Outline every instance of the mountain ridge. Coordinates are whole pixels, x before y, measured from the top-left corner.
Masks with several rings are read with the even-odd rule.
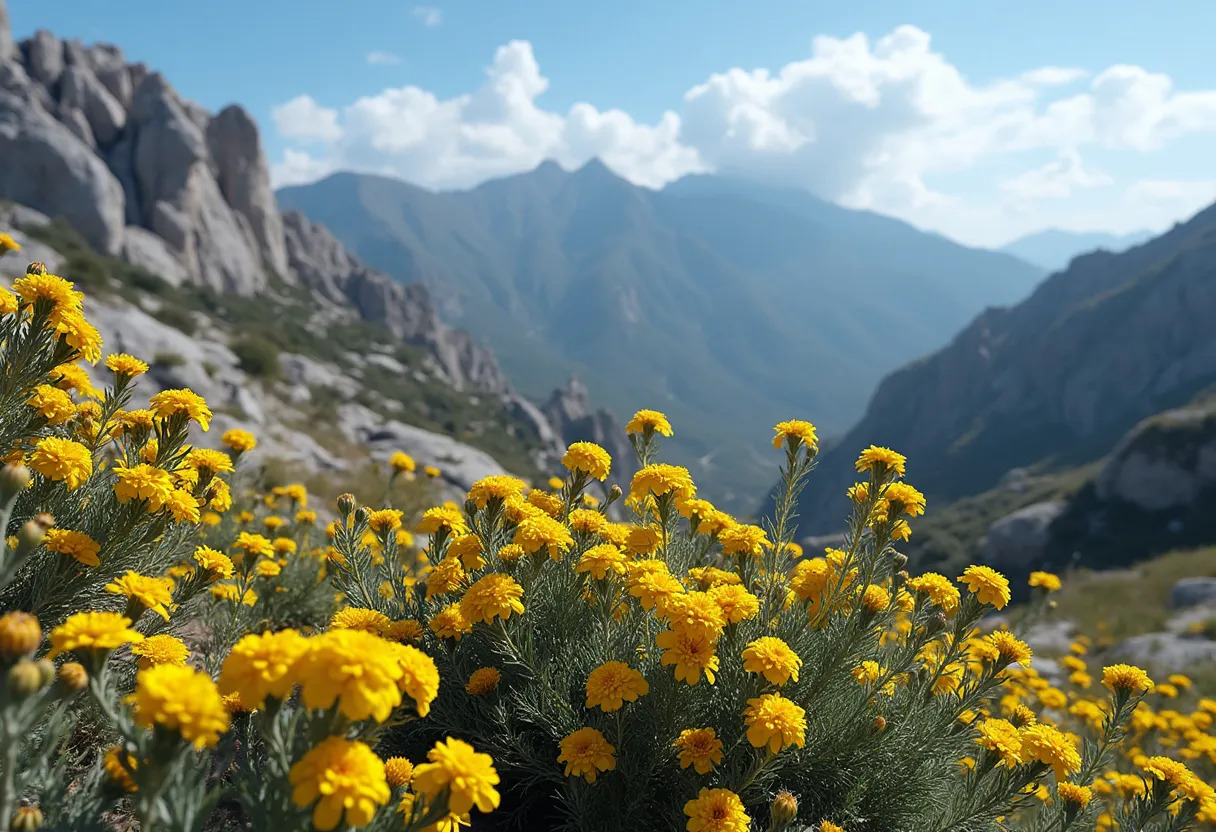
[[[677,430],[671,447],[676,460],[713,479],[698,461],[708,457],[735,479],[738,493],[716,492],[717,498],[754,501],[770,472],[764,440],[774,422],[797,415],[816,420],[827,433],[846,429],[883,371],[939,345],[940,334],[991,303],[1013,302],[1031,289],[1041,272],[1009,256],[962,247],[879,215],[849,211],[813,198],[709,177],[685,181],[659,191],[633,186],[596,161],[572,172],[551,164],[462,191],[433,192],[386,177],[345,172],[276,192],[279,204],[319,220],[369,263],[401,280],[427,283],[444,314],[491,344],[511,377],[533,395],[573,371],[620,417],[644,406],[670,410]],[[920,246],[884,247],[872,229],[894,228]],[[818,213],[854,231],[847,239],[814,218]]]
[[[1102,232],[1078,232],[1059,229],[1047,229],[1022,236],[996,249],[1040,266],[1049,271],[1063,270],[1075,256],[1101,249],[1115,253],[1119,253],[1155,237],[1157,232],[1143,230],[1121,234]]]

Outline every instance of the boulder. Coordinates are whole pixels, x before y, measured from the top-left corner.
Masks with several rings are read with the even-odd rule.
[[[0,167],[0,197],[29,206],[51,216],[63,216],[99,251],[112,255],[120,252],[123,233],[124,201],[122,188],[101,159],[68,128],[41,109],[5,90],[0,90],[0,159],[6,160]]]
[[[1109,653],[1111,660],[1133,664],[1158,673],[1193,672],[1195,664],[1216,662],[1216,641],[1198,638],[1188,638],[1174,633],[1165,632],[1146,634],[1130,638],[1113,647]]]
[[[1129,503],[1146,511],[1160,511],[1189,506],[1202,491],[1216,484],[1216,409],[1207,404],[1166,411],[1141,422],[1121,440],[1100,472],[1095,483],[1097,496],[1103,500]]]
[[[188,276],[184,267],[180,261],[168,248],[163,238],[143,228],[136,226],[128,226],[124,232],[121,256],[127,262],[145,269],[172,285],[179,286],[188,281]]]
[[[83,115],[97,144],[102,147],[108,147],[117,139],[126,121],[126,112],[106,87],[85,67],[73,64],[64,71],[61,82],[59,99],[60,107],[72,108]]]
[[[981,544],[981,561],[1000,570],[1016,569],[1031,566],[1041,557],[1048,543],[1051,523],[1064,512],[1067,502],[1053,500],[1033,504],[1003,517],[991,524]]]
[[[1207,606],[1216,605],[1216,578],[1210,577],[1190,577],[1179,580],[1171,589],[1169,599],[1169,606],[1173,609],[1184,609],[1202,605]]]
[[[46,30],[38,30],[33,37],[22,44],[25,55],[25,65],[30,78],[47,87],[53,86],[59,79],[64,69],[64,60],[63,45],[53,34]]]

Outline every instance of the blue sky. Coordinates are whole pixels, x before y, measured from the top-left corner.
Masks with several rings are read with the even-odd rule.
[[[656,186],[696,170],[729,170],[805,186],[833,200],[894,214],[966,241],[989,245],[1047,225],[1120,231],[1163,226],[1216,199],[1216,155],[1209,152],[1216,125],[1216,69],[1209,60],[1216,2],[998,2],[942,0],[846,3],[779,0],[740,2],[431,2],[420,4],[390,0],[254,0],[199,3],[140,0],[8,0],[16,37],[47,27],[60,36],[117,43],[129,56],[163,72],[182,94],[214,110],[235,100],[255,114],[278,181],[302,181],[342,167],[389,173],[435,188],[470,186],[490,176],[524,170],[550,155],[570,168],[595,155],[635,183]]]

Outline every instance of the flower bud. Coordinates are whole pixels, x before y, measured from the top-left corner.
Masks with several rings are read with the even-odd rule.
[[[0,503],[6,503],[23,490],[29,484],[31,477],[29,469],[23,464],[10,464],[5,465],[0,471]]]
[[[934,635],[943,631],[946,626],[946,616],[940,611],[933,614],[926,623],[925,628],[926,632],[930,635]]]
[[[909,578],[909,574],[905,571],[900,570],[893,577],[893,581],[894,585],[897,589],[905,586]]]
[[[368,522],[371,512],[367,507],[361,505],[355,512],[355,519],[357,523],[364,524]]]
[[[348,516],[354,509],[356,504],[356,500],[353,494],[347,493],[343,493],[337,499],[337,507],[339,511],[344,518]]]
[[[18,551],[24,553],[40,545],[48,530],[54,526],[55,520],[51,514],[40,514],[26,522],[18,532]]]
[[[896,571],[899,571],[904,569],[908,562],[908,557],[901,553],[896,553],[892,559],[893,566]]]
[[[472,499],[465,501],[464,508],[465,514],[470,517],[475,516],[478,510],[477,505]]]
[[[621,498],[623,494],[623,490],[619,484],[614,483],[609,490],[608,497],[608,502],[613,502]]]
[[[787,791],[780,791],[774,798],[770,807],[770,829],[778,832],[787,828],[797,816],[798,810],[798,803],[794,795]]]
[[[39,691],[43,684],[43,674],[38,664],[27,659],[23,659],[13,666],[8,672],[6,682],[8,689],[15,697],[22,698],[31,696]]]
[[[1058,606],[1058,602],[1053,599],[1047,602],[1047,609],[1051,611],[1056,610]]]
[[[885,729],[887,725],[887,720],[882,716],[880,715],[875,717],[873,724],[876,733],[882,733]]]
[[[47,269],[44,263],[39,261],[31,262],[27,267],[26,274],[29,275],[43,275],[47,274]]]
[[[37,661],[35,663],[41,675],[41,681],[43,686],[51,684],[54,680],[56,676],[56,666],[49,660],[44,658]]]
[[[87,672],[83,666],[76,662],[68,662],[60,667],[57,676],[59,688],[66,694],[71,694],[79,692],[87,686],[89,679]]]
[[[36,616],[23,612],[11,612],[0,617],[0,661],[8,661],[29,656],[37,649],[42,639],[42,633]]]
[[[39,806],[26,800],[21,800],[13,816],[9,828],[13,832],[33,832],[41,827],[44,820],[44,816]]]

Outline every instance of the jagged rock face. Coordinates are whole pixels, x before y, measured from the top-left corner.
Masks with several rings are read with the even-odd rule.
[[[8,61],[12,56],[15,50],[15,46],[11,34],[11,27],[7,12],[6,4],[4,0],[0,0],[0,62]]]
[[[622,427],[613,415],[603,410],[593,410],[590,404],[588,389],[577,379],[572,377],[565,387],[556,389],[543,407],[542,412],[553,428],[559,441],[565,446],[577,441],[589,441],[601,445],[609,452],[613,460],[613,480],[626,483],[636,468],[636,459]]]

